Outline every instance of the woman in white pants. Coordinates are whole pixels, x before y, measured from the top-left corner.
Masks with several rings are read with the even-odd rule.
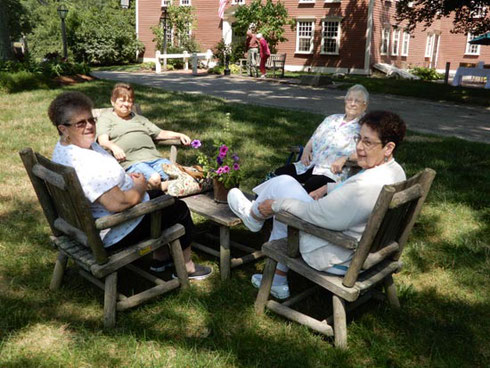
[[[403,139],[406,129],[404,121],[394,113],[382,111],[375,111],[365,115],[359,122],[361,126],[360,135],[356,137],[356,150],[359,166],[364,170],[341,183],[328,183],[325,188],[327,195],[317,200],[313,199],[296,180],[288,176],[278,176],[254,188],[254,192],[258,194],[256,201],[250,202],[239,189],[232,189],[228,196],[228,202],[231,209],[251,231],[257,232],[262,228],[264,220],[281,211],[287,211],[311,223],[332,230],[341,231],[345,234],[360,239],[379,194],[383,186],[405,180],[405,173],[399,164],[394,160],[393,153]],[[345,274],[353,252],[308,234],[300,233],[300,252],[306,263],[317,270],[340,275]],[[287,267],[278,263],[271,291],[272,295],[280,299],[289,298],[289,287],[287,281]],[[273,229],[269,241],[287,237],[287,226],[274,219]],[[252,282],[256,288],[260,286],[262,275],[257,274],[252,276]]]

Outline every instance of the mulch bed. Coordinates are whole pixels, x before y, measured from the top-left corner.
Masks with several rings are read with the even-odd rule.
[[[57,84],[62,85],[71,85],[84,82],[95,80],[97,78],[88,75],[76,74],[78,75],[68,76],[61,76],[54,78],[54,80]]]

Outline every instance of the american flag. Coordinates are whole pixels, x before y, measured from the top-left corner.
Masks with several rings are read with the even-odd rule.
[[[224,18],[224,12],[227,1],[228,0],[219,0],[218,16],[222,19]]]

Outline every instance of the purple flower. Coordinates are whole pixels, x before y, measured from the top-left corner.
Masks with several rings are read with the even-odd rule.
[[[221,156],[222,155],[218,156],[217,156],[216,160],[219,166],[220,165],[223,163],[223,160]]]
[[[226,165],[221,168],[223,169],[222,172],[225,173],[229,173],[230,171],[230,167],[227,165]]]
[[[223,144],[220,148],[219,150],[220,154],[220,156],[224,157],[224,155],[225,157],[228,151],[228,147],[227,146]]]
[[[202,145],[200,140],[196,139],[191,142],[191,146],[196,149],[200,147]]]
[[[239,161],[239,157],[236,153],[232,155],[232,157],[235,162]]]
[[[240,169],[240,165],[238,163],[234,163],[233,166],[233,170],[237,171],[238,170]]]

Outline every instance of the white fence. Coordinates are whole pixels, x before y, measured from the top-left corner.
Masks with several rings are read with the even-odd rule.
[[[213,52],[209,49],[204,53],[194,53],[190,54],[189,52],[185,51],[181,54],[162,54],[157,49],[155,58],[156,60],[156,74],[161,73],[162,69],[162,64],[161,60],[163,60],[163,68],[166,69],[168,59],[183,59],[185,65],[183,69],[188,70],[189,59],[191,59],[193,74],[197,74],[197,67],[198,59],[202,59],[206,60],[206,65],[208,65],[213,56]]]

